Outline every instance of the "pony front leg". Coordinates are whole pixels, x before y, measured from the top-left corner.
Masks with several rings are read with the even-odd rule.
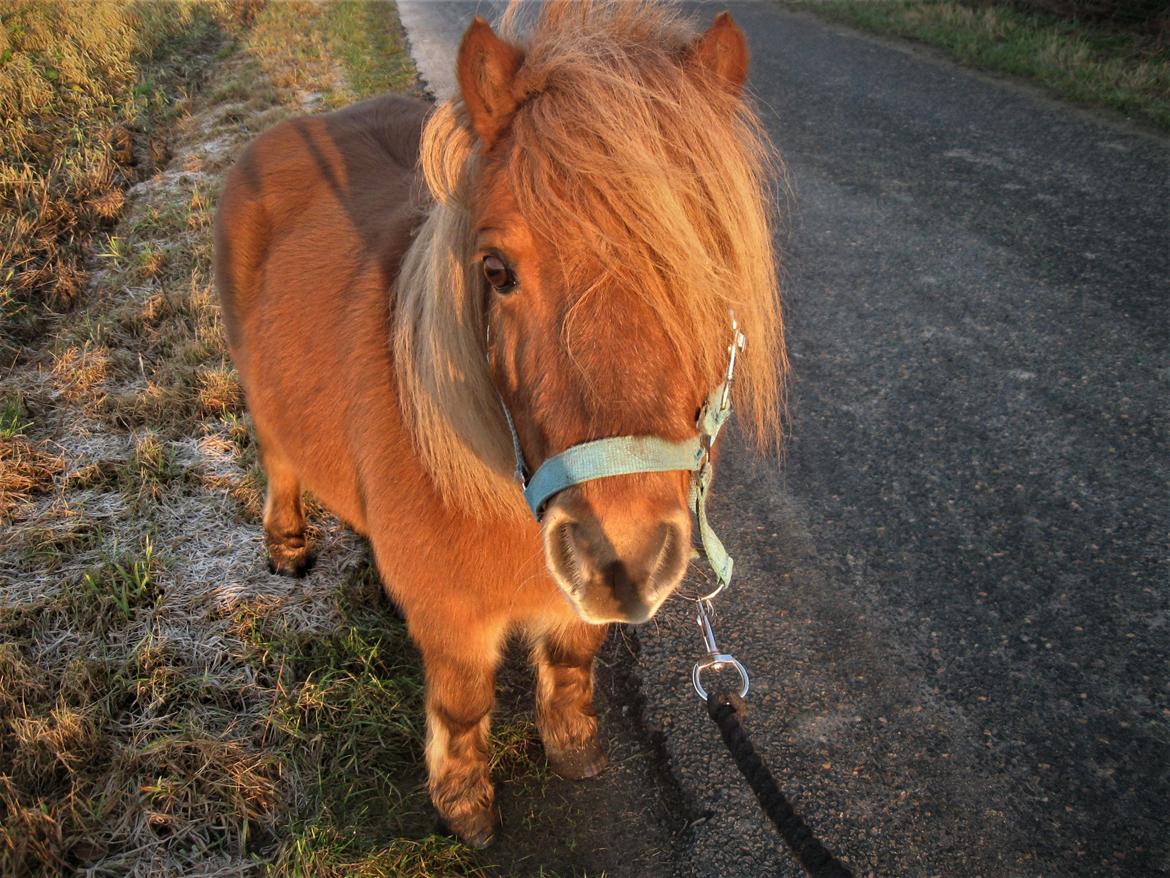
[[[565,778],[574,780],[592,777],[604,770],[608,760],[598,741],[598,725],[593,703],[593,663],[595,655],[607,633],[607,626],[574,621],[547,632],[536,641],[532,657],[537,669],[536,715],[547,758],[553,771]]]
[[[441,643],[416,636],[423,658],[426,682],[426,756],[429,794],[442,820],[467,845],[481,849],[492,842],[497,821],[494,806],[494,790],[489,776],[488,745],[491,712],[494,700],[494,683],[502,631],[490,636],[453,625],[451,620],[444,620],[431,630],[440,635]],[[449,637],[453,631],[459,631],[459,637]]]
[[[263,516],[264,539],[269,559],[269,568],[272,573],[300,578],[312,567],[313,557],[306,538],[306,525],[301,496],[301,483],[293,466],[277,453],[267,449],[261,441],[261,456],[268,483]]]

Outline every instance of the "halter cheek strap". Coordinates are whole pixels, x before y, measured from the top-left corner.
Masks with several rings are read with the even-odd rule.
[[[697,423],[698,435],[675,443],[655,436],[627,436],[593,440],[573,446],[543,462],[530,479],[519,437],[509,410],[501,397],[501,403],[511,435],[515,460],[515,474],[522,487],[526,502],[539,523],[548,501],[558,493],[573,485],[602,478],[639,473],[685,471],[694,473],[689,490],[689,506],[695,515],[701,544],[718,582],[717,588],[703,599],[708,599],[726,587],[732,574],[733,562],[707,521],[705,504],[712,477],[711,450],[722,428],[731,415],[731,388],[737,354],[744,344],[744,337],[733,322],[734,339],[729,349],[729,365],[724,381],[713,390],[702,407]]]

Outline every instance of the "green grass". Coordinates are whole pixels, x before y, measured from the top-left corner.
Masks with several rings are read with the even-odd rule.
[[[257,619],[249,632],[256,674],[274,674],[278,694],[266,723],[265,735],[288,771],[297,772],[301,798],[280,835],[277,851],[266,857],[270,874],[295,876],[402,875],[472,875],[481,873],[471,854],[453,839],[437,836],[422,774],[423,686],[420,665],[402,624],[389,616],[374,569],[365,567],[338,593],[343,625],[326,636],[307,636],[284,628],[279,619]]]
[[[184,472],[176,460],[172,447],[152,433],[146,433],[136,439],[134,451],[118,471],[119,486],[134,507],[139,508],[148,500],[157,501],[171,485],[182,480]]]
[[[271,867],[270,874],[300,878],[319,878],[323,876],[345,876],[349,878],[385,878],[389,876],[409,876],[413,878],[441,878],[445,876],[476,876],[489,874],[472,862],[465,849],[450,840],[436,836],[419,839],[397,839],[384,847],[364,848],[351,837],[339,833],[333,825],[313,822],[305,825],[284,851],[281,859]]]
[[[0,405],[0,439],[9,439],[23,434],[32,424],[27,418],[22,398],[17,394],[5,397]]]
[[[969,5],[951,0],[791,0],[823,17],[879,34],[908,38],[933,46],[971,66],[1030,79],[1061,97],[1079,103],[1112,109],[1162,132],[1170,132],[1170,53],[1152,37],[1034,13],[1022,12],[1003,5]]]
[[[325,19],[330,46],[344,65],[350,86],[358,97],[368,97],[388,91],[408,91],[416,81],[416,73],[400,36],[396,9],[392,4],[346,1],[332,5]]]
[[[84,597],[94,600],[96,606],[111,606],[124,619],[130,619],[136,610],[153,606],[159,597],[154,578],[158,563],[150,535],[144,537],[141,552],[129,554],[124,553],[112,555],[101,568],[86,573],[82,579]]]

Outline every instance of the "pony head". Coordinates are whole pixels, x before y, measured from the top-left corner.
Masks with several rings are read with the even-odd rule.
[[[517,486],[504,482],[511,471],[510,440],[498,408],[497,392],[511,410],[525,457],[532,467],[582,441],[629,434],[679,440],[694,436],[699,409],[726,369],[732,309],[749,340],[734,385],[736,409],[762,449],[778,444],[785,357],[768,213],[770,150],[757,118],[743,98],[748,56],[744,35],[725,12],[701,35],[658,4],[564,1],[545,4],[524,39],[510,32],[513,15],[506,15],[502,36],[478,18],[465,34],[456,63],[462,99],[436,113],[424,135],[423,170],[437,203],[421,235],[428,240],[432,303],[411,321],[410,357],[398,375],[417,434],[438,435],[428,416],[447,425],[442,444],[424,439],[420,446],[444,495],[468,505],[522,515]],[[541,535],[548,570],[584,620],[645,622],[680,583],[691,555],[688,472],[617,476],[583,483],[556,494],[545,511]],[[417,243],[403,273],[422,265]]]

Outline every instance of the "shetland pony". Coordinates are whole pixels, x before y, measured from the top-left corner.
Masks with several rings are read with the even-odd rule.
[[[725,12],[701,35],[669,9],[647,3],[556,0],[544,5],[522,38],[506,14],[500,36],[478,17],[468,28],[456,58],[460,97],[437,108],[403,97],[377,98],[334,113],[284,122],[252,142],[228,177],[216,222],[216,274],[231,352],[244,387],[268,481],[263,525],[271,567],[277,573],[301,576],[310,560],[301,495],[306,488],[369,541],[387,592],[403,611],[425,666],[428,788],[439,815],[468,845],[487,845],[496,827],[486,751],[495,672],[506,636],[525,635],[537,670],[536,717],[550,766],[566,778],[589,778],[605,766],[592,704],[592,663],[608,623],[646,621],[678,586],[692,552],[687,472],[637,474],[589,481],[556,495],[539,525],[523,503],[501,402],[511,410],[524,456],[532,466],[583,440],[623,435],[694,436],[698,408],[725,371],[731,308],[749,340],[739,367],[734,403],[763,451],[778,441],[784,354],[768,214],[769,149],[757,118],[742,98],[748,56],[743,34]]]

